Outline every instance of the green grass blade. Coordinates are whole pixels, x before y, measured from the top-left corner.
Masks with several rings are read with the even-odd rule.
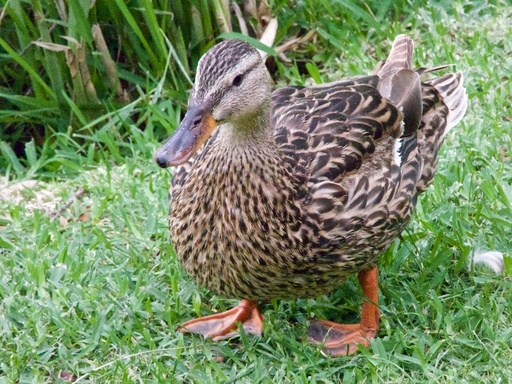
[[[30,140],[25,146],[25,152],[27,160],[29,166],[34,167],[37,162],[37,153],[34,140]]]
[[[149,28],[152,41],[154,41],[156,45],[155,50],[160,53],[158,54],[166,57],[167,53],[166,46],[160,28],[153,4],[152,0],[142,0],[143,8],[142,12],[148,28]]]
[[[306,68],[316,84],[321,84],[322,82],[321,76],[317,66],[314,64],[309,62],[307,63],[306,64]]]
[[[47,74],[48,74],[61,114],[66,115],[67,113],[65,106],[66,105],[62,96],[66,90],[65,87],[65,82],[64,75],[66,72],[62,67],[58,55],[62,55],[62,53],[52,51],[47,49],[43,49],[45,60],[42,64],[44,65]],[[47,25],[40,0],[34,0],[33,5],[36,22],[40,34],[41,42],[52,43],[51,33]],[[64,125],[61,129],[68,129]]]
[[[68,95],[64,93],[63,96],[65,100],[69,106],[74,115],[78,120],[82,126],[86,125],[88,122],[88,120],[77,105]]]
[[[9,162],[12,167],[17,174],[20,175],[24,174],[25,170],[25,169],[20,162],[12,149],[6,142],[2,141],[0,141],[0,150],[3,154],[6,159],[8,159]]]
[[[7,14],[13,19],[20,47],[24,51],[23,58],[29,68],[37,68],[37,61],[33,49],[27,49],[33,41],[32,36],[37,36],[37,29],[35,28],[26,12],[21,5],[19,0],[12,0],[6,4],[5,8]],[[35,96],[38,98],[44,98],[47,92],[42,85],[38,78],[40,76],[34,76],[34,72],[28,72],[30,79],[31,86],[33,87]]]
[[[232,32],[228,33],[219,34],[218,39],[239,39],[249,43],[255,48],[265,52],[266,53],[271,56],[277,56],[276,51],[271,47],[269,47],[258,40],[249,36],[247,36],[237,32]]]
[[[187,69],[188,66],[186,61],[182,61],[177,52],[174,48],[170,40],[166,37],[165,37],[170,53],[176,62],[183,75],[190,85],[194,85],[189,75],[189,71]]]
[[[31,65],[20,56],[17,52],[13,50],[7,42],[0,36],[0,45],[10,56],[14,60],[39,84],[51,98],[56,99],[55,93],[46,83]]]
[[[152,63],[158,63],[159,60],[153,49],[148,41],[144,35],[137,22],[131,13],[127,6],[123,0],[114,0],[117,6],[121,12],[126,21],[141,43],[149,56]]]
[[[378,23],[372,15],[357,5],[350,1],[342,0],[334,0],[334,2],[345,8],[350,11],[352,16],[356,19],[361,19],[371,27],[377,30],[381,29],[382,25]]]
[[[69,0],[69,11],[68,32],[68,36],[72,37],[78,40],[84,39],[89,44],[91,44],[93,40],[91,25],[88,16],[89,9],[91,5],[89,0],[84,1],[76,0]]]

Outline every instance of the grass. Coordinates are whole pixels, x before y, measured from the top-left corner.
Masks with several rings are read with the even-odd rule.
[[[153,77],[166,79],[168,96],[178,104],[186,104],[187,89],[190,85],[190,66],[195,65],[204,51],[214,44],[214,36],[237,29],[228,20],[228,0],[133,0],[129,1],[115,0],[80,0],[60,1],[36,0],[29,2],[18,0],[9,0],[0,2],[0,96],[2,100],[0,107],[0,140],[10,141],[16,153],[21,154],[20,146],[32,138],[40,145],[50,139],[53,132],[76,133],[86,124],[95,127],[103,122],[105,115],[139,98],[140,93],[148,94],[154,85]],[[0,157],[0,168],[6,165]]]
[[[166,98],[166,93],[142,93],[138,101],[119,110],[97,130],[85,129],[72,137],[59,132],[41,148],[26,144],[26,159],[17,159],[5,143],[1,148],[6,163],[0,189],[0,383],[78,382],[297,383],[359,383],[363,382],[440,383],[508,383],[512,374],[512,162],[511,56],[512,44],[511,10],[505,1],[423,5],[413,15],[390,17],[374,15],[379,25],[366,26],[366,37],[357,27],[365,22],[357,12],[340,27],[334,19],[347,10],[341,5],[328,10],[305,0],[294,14],[275,3],[283,24],[301,18],[321,36],[316,50],[308,44],[302,54],[308,58],[310,75],[301,75],[301,61],[294,66],[278,64],[277,83],[312,84],[311,77],[323,81],[369,72],[376,61],[386,56],[392,36],[404,32],[415,38],[417,64],[432,65],[451,62],[464,72],[471,106],[461,125],[451,132],[443,149],[435,182],[421,198],[413,221],[381,259],[380,302],[382,314],[381,329],[372,346],[351,357],[329,359],[303,341],[310,316],[356,322],[362,297],[355,278],[349,280],[330,296],[316,300],[274,301],[261,306],[266,322],[263,338],[248,337],[216,343],[176,332],[176,325],[195,316],[229,308],[235,302],[215,297],[189,279],[179,265],[169,244],[166,219],[169,173],[159,169],[150,159],[165,126],[176,127],[181,109]],[[498,250],[505,254],[505,271],[499,275],[484,267],[470,264],[472,252],[480,250]],[[139,120],[127,118],[135,112],[146,113],[144,133],[138,127]],[[82,188],[85,192],[60,211],[70,197]],[[125,133],[115,133],[120,125]]]

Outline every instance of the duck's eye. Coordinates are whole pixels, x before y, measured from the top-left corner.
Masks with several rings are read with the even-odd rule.
[[[237,87],[241,85],[243,79],[242,75],[237,75],[233,80],[232,84],[234,85],[232,86],[237,86]]]

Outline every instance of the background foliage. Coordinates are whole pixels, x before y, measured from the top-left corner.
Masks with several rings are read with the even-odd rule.
[[[17,156],[25,157],[24,145],[33,139],[36,147],[45,145],[53,147],[57,134],[79,134],[75,138],[108,128],[116,131],[122,136],[129,131],[128,126],[132,124],[141,129],[158,130],[157,137],[174,125],[187,99],[187,90],[191,85],[192,70],[203,53],[215,43],[215,38],[221,34],[241,30],[229,0],[108,0],[36,0],[31,2],[20,0],[5,0],[0,19],[0,96],[2,103],[0,110],[0,140],[5,141]],[[408,2],[376,1],[360,4],[348,1],[322,2],[319,8],[314,1],[293,1],[271,0],[272,11],[279,16],[280,25],[276,43],[314,30],[323,42],[342,49],[345,40],[383,32],[381,22],[408,14],[412,9]],[[240,6],[249,26],[249,32],[254,36],[265,22],[264,1],[245,0]],[[320,53],[315,42],[301,47],[302,52],[295,56],[302,60]],[[151,110],[157,104],[172,109],[156,117]],[[340,23],[359,24],[357,34],[351,33],[349,28],[339,28]],[[172,106],[167,106],[160,98],[173,101]],[[319,55],[314,60],[326,60],[325,55]],[[3,154],[10,150],[3,144]]]
[[[173,254],[166,225],[167,188],[171,174],[160,170],[150,159],[160,139],[171,133],[181,119],[196,62],[221,33],[242,30],[231,4],[221,0],[43,1],[3,0],[0,13],[0,206],[0,382],[226,382],[259,383],[304,382],[340,383],[381,382],[508,382],[512,376],[512,267],[509,256],[512,250],[512,153],[512,79],[512,11],[507,1],[420,1],[270,0],[270,9],[280,22],[275,46],[291,43],[283,56],[269,59],[267,64],[277,84],[312,84],[370,72],[377,61],[386,57],[393,37],[406,32],[416,41],[415,62],[423,67],[453,62],[464,74],[471,105],[461,125],[451,132],[444,147],[435,182],[421,198],[413,221],[381,260],[381,329],[371,348],[349,358],[328,359],[303,341],[310,316],[356,322],[362,298],[356,280],[349,280],[329,297],[316,300],[274,301],[262,306],[266,321],[264,338],[248,337],[217,343],[175,332],[178,324],[195,316],[229,308],[235,302],[215,297],[188,279]],[[472,255],[481,250],[497,250],[506,254],[504,270],[500,275],[471,263]],[[266,12],[249,12],[239,3],[254,37],[264,22]]]
[[[181,103],[186,100],[186,91],[190,84],[190,65],[194,65],[202,53],[214,43],[215,36],[230,29],[229,21],[228,1],[216,0],[151,1],[147,0],[122,1],[64,0],[38,0],[31,2],[8,0],[2,10],[0,48],[0,96],[4,102],[0,111],[0,122],[4,127],[0,139],[8,140],[19,154],[21,144],[33,138],[39,147],[55,133],[70,133],[103,126],[108,121],[119,131],[122,126],[115,117],[115,111],[135,100],[135,104],[128,108],[127,117],[140,127],[145,126],[147,118],[140,109],[144,99],[153,96],[152,91],[162,79],[166,87],[166,96]]]

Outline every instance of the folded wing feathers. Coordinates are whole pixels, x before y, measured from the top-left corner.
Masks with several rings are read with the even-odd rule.
[[[356,78],[312,87],[290,87],[274,92],[274,101],[288,107],[275,109],[273,118],[277,129],[286,131],[281,140],[283,145],[290,146],[290,164],[297,170],[302,169],[305,186],[304,198],[309,206],[310,221],[316,221],[318,228],[330,227],[327,239],[349,233],[360,225],[378,224],[393,226],[391,216],[406,224],[412,211],[417,193],[421,192],[431,180],[435,171],[437,152],[442,142],[442,135],[459,122],[467,109],[467,96],[462,84],[462,73],[449,74],[425,81],[423,91],[420,76],[448,66],[416,70],[412,70],[413,41],[403,34],[395,39],[389,58],[374,72],[376,76]],[[370,160],[375,148],[367,149],[357,132],[366,127],[358,114],[361,108],[382,108],[376,99],[365,94],[365,89],[374,87],[398,109],[399,115],[395,116],[395,133],[378,143],[376,138],[368,142],[379,145],[381,158]],[[384,152],[386,139],[390,145],[392,161],[379,172],[372,172],[373,168],[388,161]],[[392,125],[390,120],[384,122],[384,127]],[[400,118],[404,129],[400,133]],[[339,148],[343,148],[343,155],[338,154]],[[401,225],[397,224],[396,231],[401,231]],[[433,96],[429,97],[429,88]],[[439,113],[439,120],[434,116]]]

